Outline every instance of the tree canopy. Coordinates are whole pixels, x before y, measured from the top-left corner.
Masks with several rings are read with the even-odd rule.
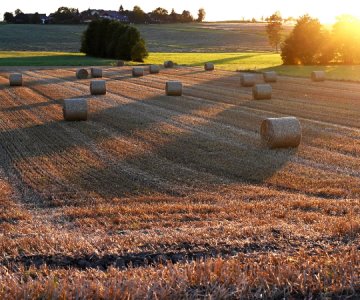
[[[281,16],[280,12],[276,12],[268,18],[267,17],[268,23],[266,26],[266,30],[268,37],[270,45],[276,49],[278,52],[278,48],[281,41],[282,23],[283,20]]]
[[[289,36],[285,40],[281,47],[282,51],[281,55],[284,64],[302,64],[306,65],[313,64],[327,64],[331,62],[347,64],[351,64],[360,63],[360,20],[354,17],[345,15],[338,18],[331,31],[320,24],[319,20],[312,18],[307,14],[298,19],[296,24]]]
[[[206,13],[204,8],[200,8],[198,11],[198,15],[197,22],[203,22],[206,16]]]
[[[103,20],[97,20],[90,23],[82,38],[82,43],[80,51],[85,53],[90,56],[106,58],[130,60],[139,61],[143,61],[144,58],[148,56],[148,53],[145,46],[145,41],[141,38],[140,33],[135,27],[123,24],[117,21]]]
[[[336,58],[346,64],[352,64],[360,61],[360,20],[352,16],[344,15],[337,18],[337,22],[334,24],[332,34],[333,32],[333,40],[336,54]]]

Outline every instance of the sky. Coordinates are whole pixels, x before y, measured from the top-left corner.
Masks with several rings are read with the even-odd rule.
[[[248,19],[254,17],[258,19],[268,16],[276,11],[280,11],[283,17],[297,17],[307,13],[314,17],[318,18],[324,23],[331,23],[335,21],[335,17],[342,14],[352,14],[360,18],[360,0],[267,0],[223,0],[219,1],[211,0],[159,0],[155,1],[145,0],[74,0],[18,0],[9,2],[2,0],[0,2],[0,19],[6,11],[12,12],[19,7],[24,13],[32,13],[36,12],[48,14],[57,10],[58,7],[65,6],[77,8],[81,11],[89,8],[98,9],[118,10],[122,3],[124,9],[132,9],[134,5],[139,5],[144,11],[148,12],[158,7],[163,7],[170,11],[173,7],[177,12],[181,13],[184,9],[189,10],[196,16],[199,8],[204,8],[207,14],[206,21],[235,20]]]

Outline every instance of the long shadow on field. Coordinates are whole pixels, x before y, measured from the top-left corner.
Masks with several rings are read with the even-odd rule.
[[[260,117],[247,114],[237,107],[219,109],[215,97],[210,101],[190,96],[196,90],[206,88],[206,84],[221,85],[226,78],[208,80],[205,84],[191,86],[182,97],[157,96],[143,100],[132,99],[132,102],[93,112],[88,122],[69,123],[61,121],[0,132],[0,142],[8,159],[7,168],[15,168],[21,176],[25,180],[40,194],[48,194],[63,199],[62,190],[69,183],[71,189],[87,194],[98,194],[107,198],[158,193],[177,195],[186,195],[186,191],[195,187],[199,189],[240,182],[251,183],[261,183],[280,169],[294,155],[295,150],[270,151],[261,148],[257,133]],[[49,158],[48,165],[41,166],[31,159],[45,156]],[[47,172],[47,168],[55,168],[62,174],[61,179]],[[83,157],[72,150],[79,147],[88,151]],[[92,165],[90,155],[101,161],[101,167]],[[197,112],[205,113],[205,118],[194,118]],[[207,116],[205,112],[217,109],[216,113]],[[25,172],[24,167],[35,171],[29,175]],[[75,196],[70,204],[77,205]],[[115,93],[121,96],[121,90]],[[147,150],[141,149],[146,144]],[[41,176],[35,175],[41,171]]]
[[[10,57],[0,58],[0,66],[39,66],[37,67],[45,66],[43,67],[50,66],[73,66],[96,65],[104,65],[109,64],[114,61],[109,59],[104,59],[100,60],[95,58],[85,56],[65,55],[46,55],[42,56],[38,56],[18,57]]]
[[[227,58],[210,60],[204,61],[199,63],[199,62],[193,64],[189,64],[189,66],[197,66],[202,65],[208,62],[210,62],[216,64],[222,64],[229,63],[235,61],[239,61],[247,59],[253,57],[257,56],[253,54],[248,54],[246,55],[242,55],[229,57]]]
[[[131,74],[131,70],[120,69],[116,70],[109,70],[103,69],[103,78],[95,78],[91,77],[91,73],[90,68],[87,68],[89,75],[87,79],[76,79],[76,70],[70,70],[66,69],[62,71],[70,74],[67,76],[57,76],[50,71],[45,75],[49,78],[40,78],[24,79],[24,86],[29,88],[36,89],[36,86],[44,86],[52,84],[63,84],[64,82],[68,82],[80,84],[89,87],[91,80],[105,80],[111,78],[111,80],[118,80],[125,81],[134,77]],[[145,76],[149,74],[145,73]],[[37,89],[36,92],[40,92]]]
[[[64,198],[62,194],[66,195],[65,201],[69,200],[71,204],[76,205],[76,186],[90,189],[86,192],[96,191],[98,193],[117,195],[126,195],[158,192],[163,191],[153,181],[142,178],[141,167],[137,170],[127,168],[121,160],[115,160],[107,161],[108,157],[95,146],[96,142],[107,140],[117,137],[132,137],[135,131],[143,131],[160,121],[183,114],[182,112],[167,110],[167,116],[159,116],[154,112],[167,100],[165,96],[161,96],[151,99],[139,100],[128,104],[116,106],[102,111],[91,116],[91,122],[51,122],[38,125],[4,131],[0,131],[0,137],[2,164],[7,171],[17,173],[17,177],[28,185],[39,198],[43,198],[45,202],[59,197]],[[79,147],[101,156],[106,167],[98,170],[89,167],[87,156],[79,157],[72,150]],[[75,174],[76,178],[68,177],[70,184],[50,174],[46,165],[41,165],[35,160],[39,157],[47,157],[51,159],[56,156],[52,166],[64,174]],[[13,112],[17,110],[9,108],[3,111],[11,118]],[[30,105],[32,109],[41,108],[43,104]],[[69,191],[73,191],[75,196],[69,198]],[[24,104],[21,108],[26,108]]]
[[[59,105],[63,102],[60,100],[54,100],[52,101],[42,102],[29,104],[23,105],[19,105],[17,106],[0,109],[1,112],[9,112],[24,111],[32,109],[34,109],[42,107],[48,107],[46,106],[57,104]]]
[[[84,84],[89,85],[90,80],[100,80],[105,79],[106,76],[110,75],[109,76],[122,74],[120,71],[116,72],[115,71],[109,72],[104,71],[103,76],[105,77],[104,78],[92,78],[91,75],[90,68],[85,68],[88,70],[89,74],[88,78],[84,79],[77,79],[76,76],[76,70],[69,70],[67,69],[62,71],[70,74],[67,76],[56,76],[56,74],[52,74],[51,71],[47,74],[45,75],[49,77],[44,79],[42,78],[27,79],[24,83],[24,86],[26,86],[30,88],[34,88],[38,85],[45,86],[51,84],[61,84],[65,82],[69,82],[73,83]],[[115,79],[123,79],[121,80],[127,79],[132,77],[133,76],[127,74],[128,72],[124,75],[128,75],[127,76],[123,76],[118,78],[112,78]]]
[[[76,69],[73,70],[65,69],[61,71],[69,73],[69,75],[65,76],[57,76],[56,73],[52,73],[51,70],[41,70],[42,72],[47,71],[49,72],[44,75],[48,78],[37,78],[32,75],[23,72],[23,87],[34,88],[39,85],[44,86],[54,84],[61,84],[65,82],[78,83],[85,83],[90,84],[87,80],[98,79],[102,78],[92,78],[91,75],[90,68],[85,68],[88,70],[89,74],[88,78],[84,80],[78,79],[76,77]],[[124,70],[118,69],[120,70],[104,71],[103,75],[106,77],[107,76],[120,75],[124,74],[126,76],[120,76],[116,78],[111,78],[114,80],[125,80],[133,77],[128,74],[130,70]],[[6,84],[0,84],[0,90],[9,88],[9,85],[6,81]],[[0,75],[8,82],[8,74]],[[38,70],[33,70],[34,73]]]
[[[134,118],[133,112],[127,121],[119,120],[125,107],[121,106],[101,111],[91,117],[105,127],[110,126],[118,132],[130,133],[126,126],[128,122],[137,128],[132,137],[150,146],[150,152],[136,154],[135,146],[130,155],[120,155],[118,164],[99,169],[88,168],[77,173],[70,180],[75,181],[86,190],[90,190],[108,197],[119,197],[124,196],[124,187],[132,194],[146,194],[156,191],[178,195],[192,187],[201,188],[228,183],[262,183],[280,169],[295,154],[297,150],[284,150],[272,151],[261,148],[257,131],[261,120],[264,116],[251,116],[236,108],[224,109],[198,123],[193,120],[194,112],[211,110],[217,107],[218,102],[204,101],[186,96],[171,98],[163,96],[159,96],[149,101],[151,106],[167,110],[166,115],[158,121],[142,127],[139,118]],[[190,87],[192,89],[200,89],[206,87],[202,84]],[[158,127],[159,122],[164,122],[165,126]],[[123,151],[119,148],[112,153]],[[181,133],[173,128],[181,128]],[[188,89],[186,93],[192,93]],[[119,142],[117,147],[121,147]]]
[[[23,72],[23,87],[33,88],[37,86],[38,85],[44,86],[52,84],[60,84],[64,82],[65,81],[74,82],[72,81],[76,80],[75,72],[74,71],[74,76],[69,76],[53,78],[33,78],[33,76],[31,76]],[[5,84],[0,84],[0,90],[3,90],[9,88],[9,84],[7,83]],[[8,80],[8,75],[0,75],[2,77],[6,80]],[[11,87],[13,89],[17,87]]]
[[[41,86],[52,84],[59,84],[64,82],[65,81],[74,82],[76,80],[75,71],[73,76],[69,76],[54,78],[36,79],[28,79],[24,80],[24,86],[31,88],[38,85],[43,85]]]

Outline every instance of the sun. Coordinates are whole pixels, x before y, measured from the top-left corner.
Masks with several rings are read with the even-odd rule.
[[[308,6],[309,14],[314,17],[318,18],[323,24],[332,24],[336,22],[338,17],[342,15],[351,15],[355,17],[360,18],[360,2],[356,0],[344,0],[342,1],[312,1],[316,2]]]

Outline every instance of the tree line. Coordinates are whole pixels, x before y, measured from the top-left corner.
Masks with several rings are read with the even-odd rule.
[[[184,9],[181,14],[176,12],[173,8],[170,12],[164,8],[159,7],[148,13],[144,12],[140,7],[136,5],[132,11],[124,10],[121,5],[118,12],[125,14],[129,18],[132,23],[180,23],[199,22],[203,22],[205,18],[206,14],[205,10],[201,7],[198,11],[197,19],[192,15],[190,11]]]
[[[170,12],[164,8],[159,7],[150,12],[147,13],[141,9],[138,5],[134,6],[132,10],[125,10],[122,5],[121,5],[117,11],[95,10],[90,9],[80,12],[77,8],[60,7],[53,13],[48,16],[37,12],[33,14],[25,14],[19,9],[15,10],[15,12],[6,12],[4,15],[4,19],[5,23],[28,24],[74,24],[87,23],[96,20],[103,19],[116,20],[125,23],[145,24],[158,23],[179,23],[202,22],[204,21],[206,14],[205,10],[202,8],[199,9],[196,19],[189,10],[183,10],[183,13],[177,13],[173,8]]]

